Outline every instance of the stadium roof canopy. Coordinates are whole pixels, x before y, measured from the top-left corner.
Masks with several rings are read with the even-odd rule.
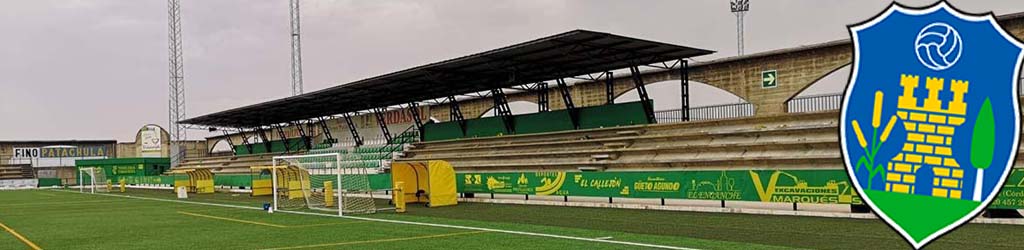
[[[636,65],[643,65],[665,62],[715,53],[712,51],[627,37],[606,33],[583,30],[575,30],[540,39],[387,74],[304,94],[209,114],[181,121],[186,124],[221,127],[251,128],[373,109],[450,96],[485,91],[497,88],[507,88],[532,83],[621,69]]]

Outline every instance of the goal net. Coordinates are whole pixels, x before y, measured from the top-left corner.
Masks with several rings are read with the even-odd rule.
[[[369,180],[370,169],[356,164],[348,164],[344,159],[345,154],[335,153],[289,156],[281,156],[273,158],[272,182],[274,186],[274,208],[281,210],[294,210],[309,209],[336,212],[340,215],[349,214],[364,214],[373,213],[377,211],[371,186]]]
[[[79,169],[79,191],[92,193],[101,192],[109,192],[110,184],[108,180],[103,168],[91,167]]]

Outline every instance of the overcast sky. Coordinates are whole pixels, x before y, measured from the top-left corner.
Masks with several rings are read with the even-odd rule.
[[[0,7],[0,140],[71,139],[112,139],[133,142],[135,130],[148,123],[167,126],[167,8],[165,0],[3,0]],[[479,0],[447,1],[305,0],[302,6],[304,74],[306,92],[451,58],[492,49],[576,29],[586,29],[718,51],[697,61],[736,55],[735,18],[729,11],[728,0],[646,1],[485,1]],[[182,13],[188,117],[290,96],[290,52],[288,0],[182,0]],[[888,5],[888,1],[751,0],[751,11],[746,18],[746,53],[751,53],[848,38],[845,26],[869,18]],[[997,1],[952,1],[954,5],[968,11],[1002,14],[1024,11],[1020,0]],[[829,78],[834,82],[845,82],[845,72]],[[933,1],[900,1],[910,5],[925,5]],[[694,97],[695,106],[707,101]],[[203,133],[193,132],[195,140]]]

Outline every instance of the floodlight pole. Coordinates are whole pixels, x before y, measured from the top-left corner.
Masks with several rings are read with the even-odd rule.
[[[168,0],[168,31],[169,53],[169,120],[169,131],[171,142],[170,162],[172,168],[177,167],[183,157],[182,142],[187,139],[186,132],[187,128],[185,124],[179,122],[185,118],[185,97],[183,63],[183,55],[180,5],[179,0]]]
[[[294,96],[303,94],[302,64],[301,47],[301,37],[300,18],[301,14],[300,9],[300,0],[290,0],[291,33],[291,57],[292,91],[292,95]]]
[[[731,6],[731,12],[734,13],[737,19],[737,51],[738,55],[744,55],[744,18],[745,14],[749,11],[749,0],[733,0],[730,2]]]

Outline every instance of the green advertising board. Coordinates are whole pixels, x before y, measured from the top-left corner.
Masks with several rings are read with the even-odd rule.
[[[1022,209],[1024,209],[1024,169],[1015,168],[1011,170],[1009,177],[1004,185],[1004,187],[989,206],[991,208]]]
[[[459,192],[470,193],[489,193],[576,196],[641,198],[662,198],[708,200],[725,200],[798,203],[861,204],[861,200],[856,194],[844,170],[736,170],[728,171],[617,172],[547,172],[525,173],[470,173],[457,175]]]
[[[863,204],[853,189],[844,170],[732,170],[728,171],[677,171],[655,172],[558,172],[502,173],[457,173],[457,190],[463,193],[483,193],[607,197],[691,199],[698,200],[724,200],[799,203],[843,204]],[[1013,169],[1003,189],[989,207],[1005,209],[1024,209],[1024,169]]]

